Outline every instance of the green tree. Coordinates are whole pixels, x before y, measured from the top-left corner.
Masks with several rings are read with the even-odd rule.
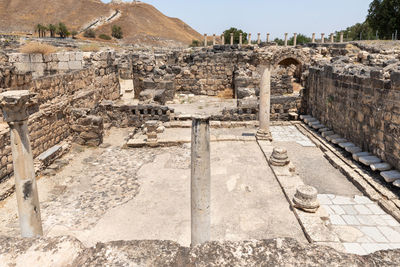
[[[378,32],[379,38],[384,39],[391,39],[393,34],[396,30],[400,31],[400,0],[373,0],[369,8],[367,19],[367,21],[373,32]]]
[[[57,30],[57,26],[52,24],[49,24],[47,27],[50,33],[50,37],[54,38]]]
[[[224,34],[225,42],[229,44],[230,43],[231,35],[229,34],[233,33],[233,43],[235,44],[239,44],[240,37],[240,33],[242,33],[243,44],[247,42],[247,38],[248,34],[245,32],[236,28],[233,27],[229,29],[224,31],[223,34]]]
[[[296,40],[297,44],[302,44],[311,43],[311,38],[310,38],[303,34],[297,34],[297,38]],[[292,36],[288,41],[288,45],[293,45],[294,43],[294,36]],[[284,41],[282,41],[283,43],[284,45]]]
[[[39,33],[38,34],[38,37],[41,38],[45,37],[47,29],[46,27],[41,24],[37,24],[35,27],[35,32]]]
[[[122,29],[120,26],[114,25],[112,27],[112,33],[111,35],[116,38],[118,39],[122,39],[123,38],[123,34]]]
[[[338,41],[340,37],[340,33],[343,33],[344,38],[346,41],[363,40],[372,40],[376,39],[376,33],[370,26],[367,20],[366,22],[362,23],[358,23],[350,27],[349,27],[345,30],[339,31],[335,33],[336,37],[336,41]]]
[[[70,35],[70,31],[69,33],[68,29],[64,23],[60,22],[57,27],[57,33],[61,38],[65,38],[69,36]]]
[[[277,38],[275,38],[274,41],[277,45],[281,46],[284,45],[284,40]]]
[[[78,34],[78,32],[74,30],[74,31],[71,32],[71,35],[74,40]]]

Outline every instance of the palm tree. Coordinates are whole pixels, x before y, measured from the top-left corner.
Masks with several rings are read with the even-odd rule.
[[[56,33],[57,29],[56,25],[50,24],[49,23],[48,27],[47,27],[50,32],[50,37],[53,38],[54,38]]]
[[[35,32],[39,33],[38,34],[39,39],[41,36],[42,27],[44,27],[40,24],[37,24],[35,27]]]
[[[42,37],[41,35],[42,38],[46,37],[46,33],[48,29],[47,27],[42,25],[41,29]]]

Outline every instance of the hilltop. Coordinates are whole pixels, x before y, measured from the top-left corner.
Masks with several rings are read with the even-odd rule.
[[[63,22],[72,30],[81,31],[89,27],[95,30],[97,34],[103,33],[110,34],[112,25],[118,25],[122,27],[124,35],[124,42],[148,41],[153,43],[159,40],[171,40],[189,44],[194,39],[201,39],[201,35],[180,19],[167,17],[151,5],[144,3],[121,3],[115,2],[108,4],[103,3],[99,0],[0,0],[0,32],[7,33],[14,32],[33,33],[35,25],[39,23],[46,25],[53,23]]]

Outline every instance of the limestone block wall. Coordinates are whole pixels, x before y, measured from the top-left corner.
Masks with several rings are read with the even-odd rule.
[[[306,88],[306,99],[308,108],[308,112],[317,118],[324,124],[330,127],[337,133],[361,147],[365,151],[371,152],[394,166],[398,169],[400,168],[400,72],[395,70],[391,74],[389,79],[384,79],[381,71],[375,68],[371,69],[364,75],[347,75],[332,66],[328,65],[324,67],[310,67]]]
[[[83,56],[83,52],[65,52],[61,53],[57,53],[44,55],[40,54],[31,54],[15,53],[9,54],[9,62],[15,67],[16,71],[21,73],[32,72],[33,77],[37,77],[75,70],[79,70],[83,68],[84,63]]]
[[[261,78],[259,66],[271,64],[276,70],[272,77],[272,94],[279,95],[293,93],[292,79],[295,70],[285,71],[283,67],[275,65],[288,57],[298,61],[304,64],[309,62],[311,57],[311,51],[318,53],[310,49],[301,49],[273,47],[255,50],[254,47],[217,46],[210,48],[200,48],[165,53],[137,52],[126,54],[120,58],[123,76],[131,75],[125,65],[132,63],[132,73],[135,89],[135,95],[138,99],[142,91],[150,90],[166,90],[167,100],[176,93],[192,93],[196,95],[206,95],[213,96],[222,95],[253,96],[257,94],[259,83]]]
[[[2,89],[5,90],[18,90],[27,89],[33,92],[37,93],[37,108],[32,108],[32,114],[29,119],[29,128],[32,147],[34,158],[53,146],[72,136],[71,125],[75,124],[74,118],[71,114],[71,110],[75,108],[94,108],[97,104],[103,100],[113,100],[118,99],[120,95],[117,69],[111,55],[106,55],[107,60],[102,60],[94,61],[93,66],[84,69],[62,74],[47,76],[38,79],[34,79],[20,86]],[[8,126],[4,123],[0,123],[0,182],[8,177],[12,174],[12,161],[9,132]]]

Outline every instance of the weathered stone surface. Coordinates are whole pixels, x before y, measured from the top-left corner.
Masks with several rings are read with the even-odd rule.
[[[259,240],[235,242],[211,242],[191,248],[183,247],[176,243],[169,241],[117,241],[106,243],[99,243],[94,247],[86,248],[77,240],[71,237],[63,237],[40,239],[24,239],[0,237],[0,261],[7,266],[41,266],[45,267],[56,266],[268,266],[295,266],[299,265],[306,266],[398,266],[400,263],[398,250],[379,251],[369,255],[363,256],[341,253],[329,247],[312,244],[304,244],[289,238],[281,238],[266,240]]]
[[[400,172],[395,170],[393,171],[389,171],[381,172],[381,176],[385,179],[386,182],[391,183],[395,181],[400,179]]]
[[[373,163],[375,164],[371,164],[370,166],[373,171],[388,171],[392,169],[392,166],[390,164],[386,163]]]
[[[40,266],[44,267],[57,266],[67,266],[79,259],[80,255],[85,251],[85,248],[80,241],[72,237],[57,237],[53,238],[31,239],[0,237],[0,262],[2,266]]]
[[[375,164],[382,162],[381,159],[375,156],[367,156],[365,157],[359,157],[359,161],[365,165],[370,166],[368,165]]]

